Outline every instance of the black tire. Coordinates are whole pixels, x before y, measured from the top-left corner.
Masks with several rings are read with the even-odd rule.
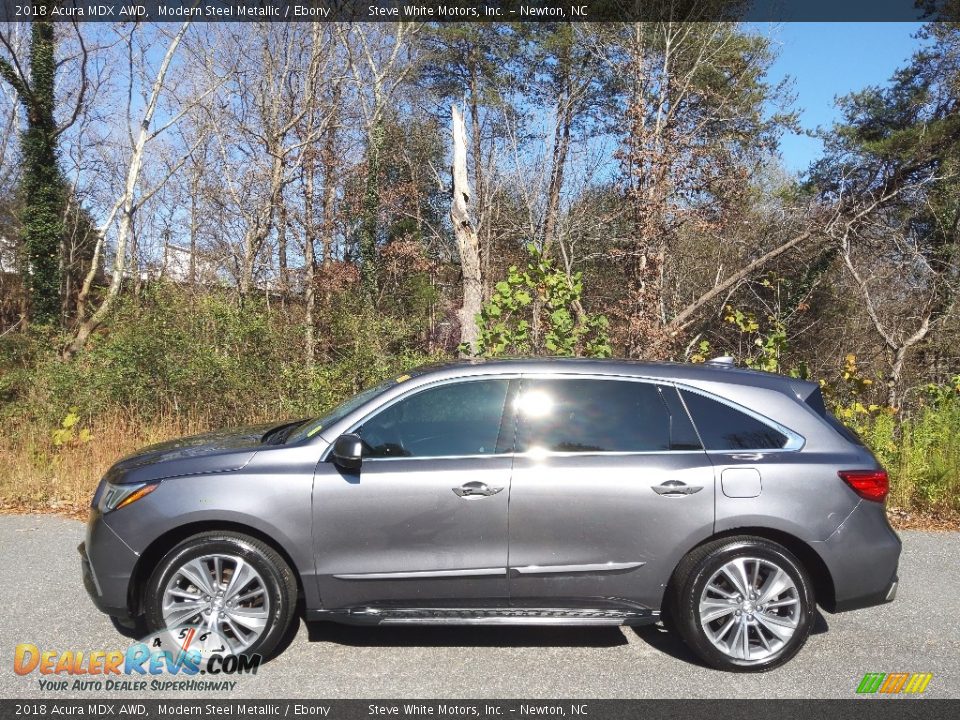
[[[686,556],[676,569],[671,586],[671,595],[668,599],[670,621],[689,648],[708,665],[721,670],[736,672],[765,672],[788,662],[803,646],[808,638],[814,622],[816,604],[811,581],[799,560],[788,550],[779,544],[763,538],[747,535],[724,538],[703,545]],[[757,558],[772,563],[787,573],[797,590],[796,616],[797,624],[792,636],[775,652],[761,660],[742,660],[727,654],[713,644],[702,626],[700,615],[700,600],[709,581],[725,564],[739,557]],[[750,632],[758,641],[760,629],[755,626]],[[715,621],[722,626],[726,619]]]
[[[260,540],[240,533],[225,531],[213,531],[199,534],[186,539],[170,550],[157,565],[146,584],[143,601],[145,623],[150,632],[159,632],[166,629],[162,609],[163,594],[167,584],[180,567],[191,560],[210,554],[218,553],[239,557],[254,568],[262,578],[269,601],[269,606],[267,623],[259,638],[242,652],[247,655],[258,654],[267,659],[287,634],[296,613],[297,583],[293,572],[287,563],[272,547]]]

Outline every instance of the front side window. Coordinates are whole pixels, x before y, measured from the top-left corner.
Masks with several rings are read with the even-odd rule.
[[[678,402],[679,413],[673,413],[664,393],[677,393],[673,388],[642,382],[595,379],[558,379],[554,380],[525,380],[515,402],[518,420],[516,446],[517,452],[657,452],[675,450],[701,449],[688,419]]]
[[[763,422],[726,404],[697,393],[682,389],[682,396],[693,419],[704,445],[707,450],[759,450],[783,448],[789,439],[786,435]]]
[[[389,458],[396,457],[413,458],[492,454],[496,452],[500,425],[509,384],[509,380],[479,380],[445,384],[426,389],[393,404],[366,421],[357,430],[364,443],[364,457]]]

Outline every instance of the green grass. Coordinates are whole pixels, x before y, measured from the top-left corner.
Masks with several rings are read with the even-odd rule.
[[[934,402],[922,405],[903,417],[884,415],[868,419],[857,427],[864,440],[889,472],[891,479],[890,506],[923,513],[944,513],[950,515],[960,513],[960,395],[940,397]]]

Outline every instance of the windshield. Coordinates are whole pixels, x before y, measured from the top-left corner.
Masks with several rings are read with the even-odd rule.
[[[286,438],[286,443],[292,444],[314,436],[323,429],[339,421],[351,412],[389,388],[410,378],[409,374],[385,381],[375,386],[362,391],[346,401],[324,416],[305,422]]]

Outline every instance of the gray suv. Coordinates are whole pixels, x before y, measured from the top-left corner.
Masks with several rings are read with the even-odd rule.
[[[81,554],[85,583],[98,608],[122,620],[140,620],[153,632],[188,626],[215,635],[224,653],[269,655],[288,631],[301,600],[307,619],[364,624],[639,625],[663,621],[708,665],[734,671],[762,671],[784,663],[800,649],[810,632],[818,604],[831,613],[889,602],[896,593],[900,542],[884,515],[888,476],[858,438],[828,413],[816,383],[740,369],[725,361],[694,365],[575,360],[468,362],[421,369],[362,392],[323,418],[198,436],[152,446],[113,465],[97,489]]]

